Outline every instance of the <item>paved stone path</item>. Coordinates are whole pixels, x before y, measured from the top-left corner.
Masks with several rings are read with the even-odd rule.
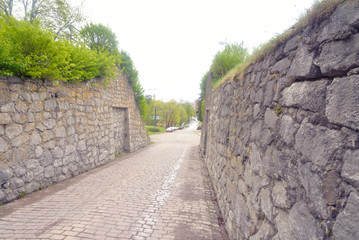
[[[118,239],[197,239],[225,239],[224,235],[218,224],[216,210],[210,198],[211,191],[203,164],[199,158],[198,151],[199,136],[192,130],[183,130],[154,136],[151,139],[156,142],[144,150],[128,155],[105,166],[89,172],[68,181],[63,182],[14,202],[0,207],[0,239],[99,239],[103,240]]]

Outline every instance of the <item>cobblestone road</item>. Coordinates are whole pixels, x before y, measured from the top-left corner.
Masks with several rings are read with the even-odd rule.
[[[199,136],[192,130],[184,130],[153,136],[154,144],[143,150],[129,155],[100,168],[36,193],[14,202],[0,207],[0,239],[99,239],[103,240],[118,239],[213,239],[217,240],[223,238],[223,234],[218,224],[216,210],[210,198],[210,190],[203,163],[199,160],[198,151]]]

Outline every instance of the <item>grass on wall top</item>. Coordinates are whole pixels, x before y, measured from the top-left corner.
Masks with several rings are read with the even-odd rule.
[[[217,89],[220,85],[228,80],[236,78],[243,79],[245,71],[248,67],[254,64],[263,60],[276,49],[280,45],[285,43],[297,34],[302,31],[308,26],[312,26],[315,28],[319,27],[320,23],[329,18],[330,16],[335,10],[339,5],[345,2],[359,2],[359,0],[323,0],[321,1],[317,1],[313,4],[311,8],[307,10],[306,14],[302,14],[298,22],[286,31],[283,33],[273,38],[266,43],[259,46],[248,59],[245,63],[239,64],[230,70],[225,76],[215,83],[213,85],[213,89]]]

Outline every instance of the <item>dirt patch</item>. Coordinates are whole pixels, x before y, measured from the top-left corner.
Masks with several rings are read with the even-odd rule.
[[[205,196],[204,196],[200,194],[196,193],[194,189],[191,189],[191,186],[187,184],[185,184],[179,196],[181,198],[186,201],[196,201],[205,200]]]
[[[178,240],[204,240],[213,239],[213,236],[208,231],[191,229],[188,225],[184,224],[180,224],[176,227],[175,232],[175,239]]]

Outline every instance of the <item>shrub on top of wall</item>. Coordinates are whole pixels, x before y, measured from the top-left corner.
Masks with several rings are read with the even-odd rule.
[[[235,43],[231,44],[226,44],[224,50],[217,53],[214,58],[211,65],[210,70],[212,72],[213,76],[212,82],[214,85],[218,82],[232,69],[236,66],[241,65],[247,61],[248,57],[248,53],[247,49],[243,47],[243,43],[239,44]]]
[[[39,20],[32,23],[22,20],[17,20],[10,16],[0,15],[0,75],[27,77],[41,79],[48,79],[54,81],[70,81],[75,82],[93,79],[97,77],[101,77],[107,81],[112,79],[117,75],[116,57],[108,52],[97,52],[90,49],[81,43],[75,43],[65,39],[54,40],[54,35],[49,31],[41,27]]]

